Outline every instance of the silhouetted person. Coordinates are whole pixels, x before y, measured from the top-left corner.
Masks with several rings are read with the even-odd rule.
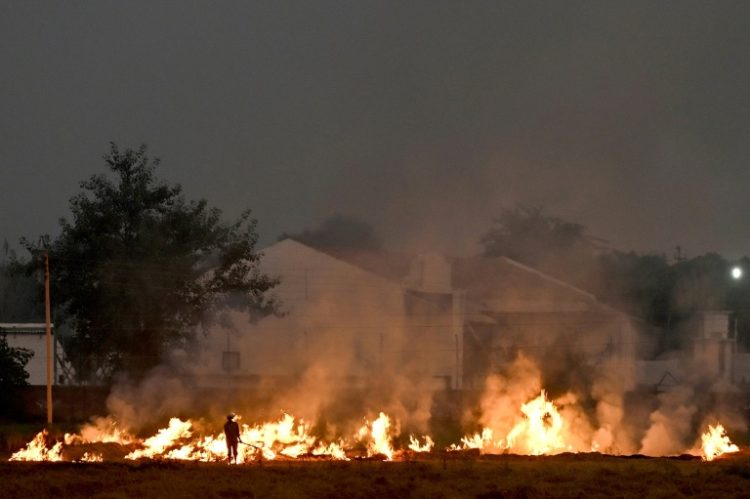
[[[226,439],[226,443],[228,452],[228,461],[231,463],[236,463],[238,448],[238,444],[240,441],[240,433],[238,424],[234,421],[235,415],[234,413],[227,415],[227,421],[224,426],[224,431]]]

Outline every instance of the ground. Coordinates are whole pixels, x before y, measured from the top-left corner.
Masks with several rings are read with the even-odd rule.
[[[650,498],[699,497],[750,498],[750,456],[737,456],[708,463],[696,460],[627,458],[592,455],[565,455],[540,458],[506,456],[443,460],[439,458],[407,462],[353,461],[273,462],[237,466],[179,462],[101,463],[0,463],[0,498],[54,497],[89,497],[106,498],[143,497],[178,498],[185,497],[208,498],[271,497],[294,498],[387,497],[420,498],[541,498],[545,497],[606,498],[627,497]]]

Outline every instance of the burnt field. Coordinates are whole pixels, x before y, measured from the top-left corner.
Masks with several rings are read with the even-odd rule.
[[[202,498],[265,497],[431,497],[523,498],[550,497],[750,497],[750,455],[737,455],[710,462],[687,458],[653,458],[613,457],[594,454],[568,454],[550,457],[492,456],[385,462],[371,460],[341,461],[278,461],[232,466],[222,464],[161,461],[100,463],[52,463],[0,462],[0,498],[52,497],[89,497],[110,498],[133,497],[198,497]]]

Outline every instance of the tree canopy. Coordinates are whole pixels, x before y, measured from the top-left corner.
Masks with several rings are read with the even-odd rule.
[[[0,248],[0,322],[38,322],[43,319],[44,313],[43,297],[40,289],[38,280],[33,275],[29,275],[25,272],[24,263],[17,258],[14,252],[5,241]]]
[[[353,250],[376,251],[382,250],[383,245],[377,236],[374,229],[369,223],[350,216],[340,215],[335,215],[326,219],[317,227],[313,229],[307,229],[301,232],[292,234],[284,233],[279,236],[279,240],[290,238],[312,247],[323,250]]]
[[[585,226],[548,215],[539,207],[529,207],[518,205],[512,208],[505,209],[494,219],[491,227],[482,237],[480,241],[483,247],[483,255],[492,257],[504,256],[531,266],[581,287],[588,288],[595,284],[598,274],[597,255],[604,250],[605,240],[589,235]]]
[[[485,256],[505,256],[527,264],[585,289],[594,294],[602,301],[662,328],[666,332],[661,344],[665,349],[685,345],[683,325],[698,311],[724,309],[734,312],[740,343],[750,347],[750,283],[747,278],[736,281],[729,276],[733,263],[750,270],[750,259],[746,258],[732,262],[714,252],[687,259],[679,246],[672,259],[663,254],[626,252],[605,248],[602,240],[589,235],[585,226],[546,215],[541,209],[518,206],[510,209],[503,210],[481,240]]]
[[[529,264],[538,264],[548,258],[570,253],[591,252],[601,248],[604,241],[588,234],[585,226],[558,218],[546,215],[540,207],[529,207],[518,205],[513,208],[504,210],[494,219],[492,227],[482,237],[481,241],[484,247],[484,254],[488,256],[503,256]]]
[[[0,329],[0,415],[6,416],[10,416],[14,411],[19,409],[18,398],[18,389],[28,384],[27,382],[29,375],[24,368],[33,355],[31,351],[21,348],[11,348],[8,344],[4,333]]]
[[[49,250],[53,295],[57,310],[71,326],[74,333],[68,345],[68,356],[80,378],[108,376],[123,371],[137,377],[158,363],[166,347],[187,347],[199,331],[206,331],[219,312],[227,307],[246,311],[252,320],[275,311],[275,300],[267,295],[277,281],[259,271],[260,254],[256,250],[256,222],[247,210],[233,223],[223,223],[220,209],[209,207],[206,200],[186,201],[179,185],[166,185],[154,175],[160,160],[148,158],[146,146],[122,151],[113,143],[104,160],[110,174],[94,175],[80,184],[82,191],[69,201],[73,220],[60,219],[61,233],[56,240],[36,244],[24,243],[37,261],[43,250]]]

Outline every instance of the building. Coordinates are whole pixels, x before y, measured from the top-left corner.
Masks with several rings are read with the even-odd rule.
[[[731,392],[741,388],[746,388],[750,382],[750,354],[738,350],[736,328],[736,317],[733,321],[731,312],[726,310],[705,310],[697,312],[685,327],[685,332],[691,341],[685,349],[666,352],[656,358],[638,361],[639,385],[647,387],[653,387],[658,391],[665,391],[683,383],[693,384],[698,381],[708,384],[713,392]]]
[[[614,356],[631,359],[638,355],[638,321],[599,302],[593,295],[508,258],[447,258],[436,254],[406,255],[359,252],[323,252],[287,238],[264,249],[261,267],[264,272],[280,278],[280,284],[274,291],[283,304],[283,314],[251,324],[235,313],[223,328],[210,334],[200,366],[204,382],[223,386],[227,380],[250,382],[298,377],[312,369],[322,369],[356,385],[397,369],[416,381],[429,379],[451,389],[480,388],[487,373],[522,351],[532,356],[561,342],[574,346],[593,363]]]
[[[0,323],[0,334],[4,335],[10,348],[23,348],[28,350],[33,354],[25,368],[29,375],[28,383],[33,386],[47,385],[47,364],[46,327],[44,323]],[[70,369],[65,359],[64,351],[53,333],[53,384],[63,384],[72,378],[69,374]]]
[[[456,294],[448,287],[435,288],[438,283],[425,281],[418,275],[412,276],[413,286],[407,285],[408,279],[395,279],[309,247],[289,238],[263,249],[262,272],[281,278],[274,292],[283,303],[281,316],[264,318],[256,324],[251,324],[239,314],[233,314],[207,340],[205,353],[199,368],[204,383],[224,385],[227,380],[251,382],[297,378],[312,370],[324,371],[354,385],[360,384],[387,371],[397,370],[417,379],[428,379],[454,387],[460,386],[461,369],[456,357],[456,334],[460,333],[460,322],[452,322]],[[419,288],[422,283],[430,289]]]
[[[464,375],[467,387],[482,388],[487,373],[513,360],[519,352],[548,364],[551,358],[564,367],[574,369],[584,366],[593,366],[611,359],[620,360],[620,370],[631,370],[633,365],[630,361],[639,356],[639,330],[645,326],[641,322],[598,301],[594,295],[530,267],[505,257],[484,258],[476,257],[454,260],[453,265],[453,285],[463,290],[466,306],[464,323],[465,351]],[[621,376],[634,377],[632,372],[621,372]]]

